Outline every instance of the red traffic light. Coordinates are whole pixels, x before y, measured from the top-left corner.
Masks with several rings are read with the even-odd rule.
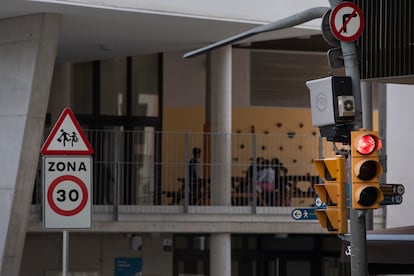
[[[351,132],[351,145],[352,150],[351,155],[352,177],[352,208],[357,209],[375,209],[379,207],[379,203],[384,199],[383,194],[379,187],[379,177],[382,173],[383,169],[379,161],[379,155],[378,151],[383,147],[377,131],[369,131],[362,129],[360,130]]]
[[[381,140],[377,137],[373,135],[369,134],[365,134],[358,139],[356,147],[357,152],[361,154],[366,155],[373,153],[375,150],[379,150],[382,148],[382,144]]]

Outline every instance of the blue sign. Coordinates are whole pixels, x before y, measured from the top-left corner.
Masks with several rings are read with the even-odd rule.
[[[321,209],[326,209],[326,204],[322,202],[321,198],[317,196],[316,196],[315,200],[315,204],[316,208]]]
[[[351,185],[348,181],[346,184],[346,204],[349,209],[351,204],[350,198],[351,194]],[[320,209],[326,209],[326,204],[322,202],[322,201],[316,193],[315,202],[315,206]]]
[[[115,276],[142,276],[142,258],[115,258]]]
[[[293,209],[291,213],[292,218],[296,220],[317,220],[317,218],[315,214],[315,210],[318,208],[295,208],[297,209]]]

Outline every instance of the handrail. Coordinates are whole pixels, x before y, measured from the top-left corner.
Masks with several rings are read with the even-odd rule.
[[[160,205],[165,206],[177,205],[190,206],[211,206],[211,200],[208,189],[212,185],[232,185],[232,206],[251,206],[254,214],[254,207],[308,206],[313,204],[314,194],[312,188],[313,184],[319,183],[319,179],[311,161],[319,155],[320,145],[319,137],[312,135],[297,135],[293,136],[284,134],[249,134],[235,133],[231,134],[232,140],[232,179],[220,181],[222,183],[211,183],[207,180],[208,186],[202,188],[189,184],[185,190],[185,177],[189,156],[185,152],[191,153],[193,147],[202,147],[206,135],[216,135],[212,133],[192,132],[169,132],[123,131],[119,130],[84,130],[95,151],[93,158],[93,204],[114,206],[114,218],[117,219],[118,207],[123,205],[150,206]],[[282,177],[287,186],[287,190],[259,191],[259,187],[254,188],[246,186],[242,189],[246,182],[246,175],[249,167],[252,163],[253,156],[259,156],[270,160],[276,156],[281,160],[288,171],[287,175]],[[41,203],[41,190],[42,177],[40,172],[36,182],[33,204]],[[200,173],[212,172],[220,164],[206,163],[201,163]],[[195,200],[190,197],[201,193],[203,198]],[[161,160],[156,159],[157,151],[162,149]],[[189,196],[178,199],[181,194],[185,195],[187,191]],[[255,170],[259,171],[259,165],[255,164]],[[206,180],[211,177],[202,175]],[[160,145],[156,145],[155,141],[160,141]],[[210,158],[201,158],[201,160],[210,160]],[[201,152],[206,155],[211,153]]]

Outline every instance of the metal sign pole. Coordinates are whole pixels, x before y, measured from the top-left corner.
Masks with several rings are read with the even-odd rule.
[[[366,252],[366,216],[365,212],[356,210],[351,207],[350,212],[351,247],[351,276],[364,276],[368,275]],[[359,130],[362,126],[362,106],[360,82],[359,65],[355,42],[346,42],[340,41],[343,55],[346,76],[351,76],[352,82],[352,86],[355,102],[355,122],[354,129]],[[334,8],[343,1],[340,0],[329,0],[331,7]]]
[[[62,276],[67,276],[68,270],[69,244],[69,234],[68,230],[64,230],[63,233],[63,238],[62,243],[63,241],[62,252]]]

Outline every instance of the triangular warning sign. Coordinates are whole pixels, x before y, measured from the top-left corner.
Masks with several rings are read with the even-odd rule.
[[[51,132],[44,143],[41,149],[41,153],[44,155],[92,155],[94,151],[84,133],[70,108],[65,108],[62,113],[59,117]]]

